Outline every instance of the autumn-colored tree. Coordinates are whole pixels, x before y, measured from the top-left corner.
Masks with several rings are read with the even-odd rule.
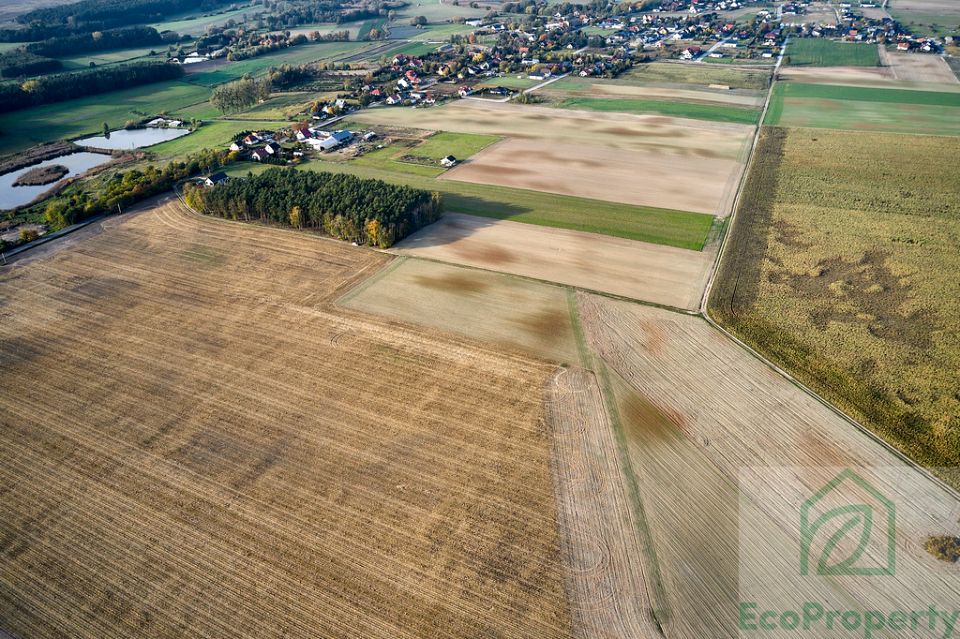
[[[301,208],[299,205],[292,207],[289,216],[289,221],[290,225],[296,228],[302,228],[301,215]]]
[[[377,245],[381,227],[379,220],[375,219],[370,219],[366,225],[366,232],[371,244]]]

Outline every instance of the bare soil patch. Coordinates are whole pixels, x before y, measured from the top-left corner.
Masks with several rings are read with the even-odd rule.
[[[918,82],[937,84],[958,85],[960,82],[942,57],[933,55],[893,51],[880,50],[884,64],[889,65],[894,78],[901,81]]]
[[[460,100],[439,108],[421,109],[380,109],[368,110],[351,117],[359,121],[425,129],[502,135],[520,139],[548,141],[566,145],[572,144],[613,149],[625,152],[651,152],[672,153],[686,158],[707,157],[722,159],[741,159],[745,145],[752,134],[752,126],[649,115],[596,112],[470,100]]]
[[[689,156],[660,151],[640,154],[625,153],[613,148],[567,145],[557,142],[511,139],[489,147],[466,162],[444,173],[440,178],[469,182],[514,187],[630,204],[637,204],[724,216],[730,208],[742,167],[738,160],[715,157],[705,148],[699,156]]]
[[[433,259],[531,277],[686,309],[697,309],[714,257],[713,253],[687,250],[580,232],[448,213],[440,221],[408,237],[393,249],[395,253]]]
[[[855,67],[833,66],[827,67],[805,66],[788,66],[781,67],[778,77],[785,80],[795,80],[803,82],[866,85],[873,83],[888,84],[896,81],[891,70],[887,67]]]

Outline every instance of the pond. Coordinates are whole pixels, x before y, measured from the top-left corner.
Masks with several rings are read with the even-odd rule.
[[[190,129],[172,128],[145,128],[143,129],[124,129],[111,132],[110,137],[96,136],[81,139],[73,141],[78,145],[111,150],[126,150],[147,147],[181,137],[190,133]]]
[[[74,177],[84,173],[92,168],[111,161],[111,156],[103,154],[86,152],[78,152],[68,155],[62,156],[20,169],[0,176],[0,209],[10,209],[27,204],[50,189],[54,183],[36,186],[14,186],[13,184],[19,176],[35,168],[56,165],[62,165],[70,171],[61,179]]]

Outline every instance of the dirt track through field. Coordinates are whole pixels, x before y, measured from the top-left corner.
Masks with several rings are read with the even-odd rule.
[[[393,252],[482,268],[611,293],[645,301],[692,310],[697,309],[715,256],[712,251],[693,251],[580,232],[450,213],[438,222],[412,235],[394,247]]]
[[[146,213],[110,220],[102,231],[25,260],[0,273],[0,541],[0,627],[20,637],[387,637],[566,637],[571,634],[542,394],[554,367],[511,354],[414,332],[330,306],[330,298],[383,265],[385,255],[295,233],[190,216],[174,200]]]

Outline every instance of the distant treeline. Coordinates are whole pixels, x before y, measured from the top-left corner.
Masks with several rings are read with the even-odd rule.
[[[92,69],[69,73],[65,73],[43,76],[20,83],[14,82],[0,83],[0,112],[7,112],[44,104],[72,99],[119,89],[179,78],[184,74],[180,65],[161,62],[140,62]]]
[[[38,56],[20,49],[0,54],[0,77],[7,79],[30,75],[36,75],[54,72],[62,69],[62,63],[58,60]]]
[[[331,236],[359,243],[368,243],[385,248],[420,228],[438,220],[443,205],[439,193],[343,174],[272,168],[259,175],[231,181],[213,188],[193,187],[185,189],[186,202],[201,212],[224,218],[282,224],[300,228],[322,229]]]
[[[163,39],[158,31],[152,27],[140,26],[132,26],[96,32],[56,37],[26,45],[26,51],[40,56],[55,57],[73,55],[81,53],[146,46],[163,43]]]
[[[216,8],[224,0],[82,0],[69,4],[35,9],[17,17],[17,22],[26,25],[68,25],[72,27],[85,27],[93,30],[135,24],[142,24],[162,21],[173,15],[187,11],[208,11]]]

